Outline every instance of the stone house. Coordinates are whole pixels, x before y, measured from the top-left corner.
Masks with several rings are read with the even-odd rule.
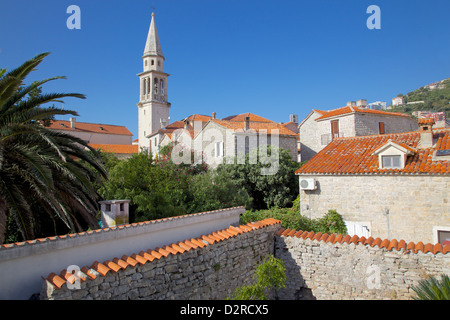
[[[336,138],[295,173],[299,176],[301,213],[312,218],[319,218],[331,209],[336,210],[346,221],[349,234],[368,237],[368,236],[394,238],[400,238],[410,241],[416,240],[440,243],[450,240],[450,129],[432,129],[433,120],[419,120],[420,129],[416,131],[391,134]]]
[[[52,120],[50,125],[48,128],[52,130],[69,134],[85,141],[93,148],[102,150],[102,151],[115,154],[119,159],[127,158],[139,152],[139,146],[132,141],[133,134],[124,126],[105,124],[101,124],[81,122],[77,122],[75,118],[70,118],[70,121],[60,120]]]
[[[294,162],[298,160],[298,135],[296,131],[296,125],[291,122],[281,124],[251,113],[247,113],[226,117],[219,120],[214,112],[212,116],[192,115],[181,121],[176,121],[148,136],[150,143],[150,150],[154,156],[158,153],[161,147],[173,143],[177,148],[173,154],[177,155],[177,151],[189,149],[194,151],[195,157],[194,161],[202,161],[213,167],[235,156],[248,154],[254,148],[264,144],[280,147],[289,151]],[[172,159],[173,161],[190,162],[191,158],[177,159]]]
[[[412,131],[417,129],[417,121],[411,117],[405,114],[378,110],[369,109],[359,100],[357,104],[350,102],[347,106],[329,111],[324,111],[313,109],[299,125],[300,141],[300,155],[301,161],[306,161],[310,159],[327,145],[334,139],[340,137],[349,137],[371,135],[396,133]]]

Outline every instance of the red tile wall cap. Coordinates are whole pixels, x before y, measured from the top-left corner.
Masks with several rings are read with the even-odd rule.
[[[416,253],[420,251],[424,253],[430,252],[434,254],[440,253],[445,254],[450,252],[450,244],[444,245],[438,243],[434,244],[428,243],[425,245],[420,241],[416,243],[410,241],[407,245],[404,240],[391,239],[393,240],[369,237],[369,238],[354,236],[338,234],[331,234],[331,235],[319,233],[315,233],[312,231],[299,231],[281,228],[277,231],[276,236],[281,237],[292,237],[301,238],[305,240],[308,239],[315,241],[322,241],[326,243],[353,243],[356,245],[361,245],[373,247],[384,248],[389,251],[395,250],[399,251],[403,249],[403,251]]]
[[[230,226],[229,228],[213,232],[207,235],[203,235],[197,238],[188,240],[180,241],[174,244],[158,247],[153,250],[142,251],[137,254],[134,253],[129,256],[123,255],[121,259],[116,257],[103,263],[95,261],[90,268],[85,266],[80,269],[87,275],[83,279],[88,277],[94,280],[98,275],[105,276],[110,272],[115,273],[128,267],[134,267],[138,264],[143,265],[170,255],[182,254],[187,251],[205,247],[239,235],[244,233],[274,225],[280,225],[281,221],[270,218],[264,220],[251,223],[238,227]],[[54,273],[50,273],[46,278],[42,278],[51,284],[58,290],[66,283],[66,279],[59,276]],[[280,228],[277,233],[284,229]]]

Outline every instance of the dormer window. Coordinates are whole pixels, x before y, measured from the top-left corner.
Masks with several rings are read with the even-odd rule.
[[[404,169],[406,162],[408,156],[414,154],[415,150],[411,147],[403,143],[398,142],[390,140],[374,151],[373,155],[378,156],[379,169]]]
[[[387,155],[381,157],[382,159],[382,168],[387,169],[393,169],[397,168],[398,169],[402,168],[401,161],[401,156],[399,155]]]

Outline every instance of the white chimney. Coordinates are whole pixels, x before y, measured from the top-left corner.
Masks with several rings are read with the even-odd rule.
[[[435,123],[434,119],[432,118],[422,118],[418,120],[418,121],[420,136],[419,148],[429,148],[433,147],[433,130],[432,128]]]
[[[76,118],[71,118],[69,119],[70,123],[70,127],[73,129],[75,129]]]
[[[367,105],[367,100],[365,99],[361,99],[356,102],[356,106],[361,107],[366,107]]]
[[[115,226],[129,223],[129,204],[130,200],[111,200],[107,201],[100,201],[101,209],[101,227],[104,228],[111,227]]]
[[[247,131],[248,131],[250,126],[249,121],[250,123],[250,117],[248,116],[247,115],[244,119],[244,130]]]
[[[351,107],[352,106],[356,106],[356,102],[354,101],[349,101],[348,103],[347,101],[347,106]]]
[[[293,122],[297,124],[298,122],[298,115],[294,114],[291,114],[290,117],[290,122]]]

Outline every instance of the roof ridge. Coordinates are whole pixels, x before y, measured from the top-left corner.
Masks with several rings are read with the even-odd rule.
[[[138,254],[134,253],[129,255],[124,255],[120,258],[114,257],[113,259],[105,260],[103,263],[96,261],[89,267],[85,266],[81,269],[83,272],[80,277],[81,281],[86,281],[86,279],[91,278],[98,275],[105,276],[110,272],[115,273],[123,269],[124,270],[130,265],[133,267],[138,264],[143,265],[154,260],[159,260],[170,255],[182,254],[187,251],[194,250],[200,247],[205,247],[223,241],[241,234],[253,231],[262,228],[277,224],[281,224],[282,221],[269,218],[263,220],[249,223],[237,227],[231,226],[225,229],[218,230],[195,238],[187,239],[166,245],[147,250],[146,252],[142,251]],[[62,270],[58,276],[53,272],[43,279],[47,281],[57,289],[59,289],[66,283],[68,278],[65,278],[66,270]]]
[[[430,252],[434,254],[440,253],[445,254],[450,252],[450,245],[444,245],[437,243],[436,244],[428,243],[424,245],[421,241],[415,243],[411,241],[407,244],[405,240],[390,239],[372,238],[374,237],[365,238],[364,236],[360,237],[356,235],[353,236],[340,234],[334,234],[329,235],[326,233],[322,234],[321,232],[316,233],[312,231],[297,231],[289,229],[280,228],[276,234],[277,236],[294,237],[319,241],[323,241],[326,243],[349,243],[368,245],[372,247],[386,248],[388,251],[392,251],[392,249],[408,251],[415,253],[421,251],[424,253]]]

